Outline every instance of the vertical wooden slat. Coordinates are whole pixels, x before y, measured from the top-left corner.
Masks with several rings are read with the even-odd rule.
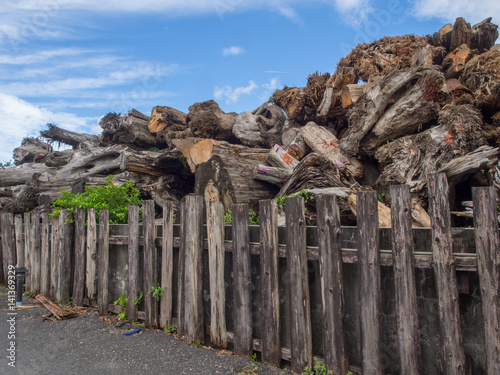
[[[453,242],[451,230],[451,221],[449,205],[449,189],[446,174],[432,174],[427,176],[428,184],[429,208],[431,220],[431,226],[432,246],[438,303],[442,352],[443,374],[448,375],[461,375],[465,373],[465,359],[460,321],[458,294],[454,259],[453,254]]]
[[[378,221],[378,205],[377,194],[374,190],[367,192],[358,192],[356,196],[357,200],[357,208],[359,273],[360,277],[359,281],[361,304],[360,302],[362,371],[364,375],[383,374],[384,370],[383,344],[382,337],[382,300]]]
[[[23,213],[24,220],[23,224],[24,230],[24,246],[25,262],[25,266],[28,270],[28,273],[25,278],[26,291],[31,290],[31,272],[32,274],[31,265],[31,213]]]
[[[31,265],[32,269],[31,276],[31,291],[34,296],[40,293],[41,261],[41,239],[40,216],[37,214],[32,214],[31,221],[32,228],[31,235],[32,236],[31,243],[32,244],[31,251]]]
[[[290,319],[291,357],[291,368],[294,373],[302,373],[305,366],[311,367],[312,363],[312,334],[309,290],[308,281],[308,272],[306,248],[306,226],[304,208],[304,199],[300,197],[285,198],[286,237],[287,255],[287,263],[289,271],[290,283]]]
[[[210,293],[211,311],[211,318],[210,329],[211,345],[220,348],[227,348],[227,336],[225,316],[225,290],[224,275],[225,255],[224,244],[225,236],[224,207],[222,202],[206,202],[207,220],[208,254],[209,258]]]
[[[127,318],[131,321],[136,321],[138,318],[138,306],[133,304],[134,299],[138,298],[139,288],[139,278],[138,278],[140,270],[139,255],[139,206],[129,206],[128,209],[128,289]]]
[[[261,253],[261,282],[262,298],[261,341],[261,355],[262,361],[279,367],[281,362],[280,320],[279,291],[279,274],[278,235],[277,208],[277,204],[275,200],[259,201],[260,231]]]
[[[390,189],[391,203],[392,245],[394,260],[394,276],[396,292],[397,320],[400,361],[400,368],[404,369],[404,373],[410,375],[420,375],[420,348],[417,299],[416,294],[414,249],[412,225],[410,188],[406,185],[397,186],[393,185]]]
[[[474,220],[476,249],[478,257],[478,270],[479,274],[483,313],[485,328],[485,344],[488,375],[500,374],[500,242],[498,230],[497,212],[496,205],[496,193],[494,187],[482,187],[480,188],[472,188],[474,211]]]
[[[160,302],[160,327],[169,327],[172,323],[172,305],[173,267],[173,202],[167,202],[163,205],[162,246],[161,285],[164,289],[164,295]]]
[[[177,313],[178,325],[177,329],[179,333],[185,333],[185,318],[184,314],[185,302],[185,282],[184,278],[185,274],[185,244],[184,237],[185,239],[186,228],[188,224],[186,221],[186,204],[183,200],[180,205],[180,241],[179,250],[178,273],[178,300]]]
[[[97,300],[98,310],[101,315],[106,315],[108,312],[108,299],[109,292],[108,290],[109,274],[108,270],[109,266],[109,210],[100,210],[99,215],[99,224],[98,241],[97,252],[98,274],[98,279]]]
[[[61,210],[59,218],[59,232],[58,261],[58,265],[57,269],[58,275],[58,280],[56,296],[56,300],[63,304],[68,303],[72,289],[71,288],[71,267],[72,269],[71,261],[73,249],[73,225],[69,220],[71,214],[66,210]]]
[[[157,253],[154,241],[155,237],[155,224],[154,201],[148,200],[143,202],[143,227],[144,249],[144,271],[143,275],[144,279],[145,307],[145,328],[158,328],[158,302],[153,296],[151,289],[157,287]]]
[[[7,275],[6,268],[4,270],[4,266],[6,267],[8,266],[6,260],[3,258],[6,257],[6,253],[3,249],[3,245],[2,242],[3,242],[2,223],[3,213],[0,213],[0,283],[7,285],[8,283],[6,278],[5,275]]]
[[[190,342],[199,341],[204,342],[203,296],[203,257],[203,197],[198,196],[188,195],[185,201],[186,220],[187,224],[184,234],[185,262],[185,328],[185,341]]]
[[[45,296],[48,297],[50,293],[50,250],[49,248],[50,244],[49,221],[49,217],[47,212],[42,214],[41,241],[41,270],[40,289],[40,293]]]
[[[0,227],[2,232],[2,240],[3,264],[5,284],[6,286],[8,283],[8,266],[16,266],[16,250],[14,238],[14,228],[13,213],[2,213],[2,220]]]
[[[18,214],[14,216],[15,236],[16,245],[17,263],[17,267],[25,267],[25,256],[24,249],[23,226],[23,222],[22,215]]]
[[[233,250],[233,288],[234,301],[233,305],[234,311],[234,353],[250,357],[253,353],[253,346],[251,291],[251,259],[249,233],[249,208],[247,204],[236,204],[231,206],[232,222]]]
[[[75,214],[75,238],[74,249],[75,259],[74,263],[75,267],[74,271],[73,288],[73,301],[75,305],[82,306],[85,293],[86,269],[86,255],[85,236],[86,232],[85,225],[86,213],[83,208],[77,208]]]
[[[87,210],[87,228],[86,251],[86,290],[89,301],[94,300],[97,292],[97,227],[96,220],[95,209],[91,208]]]
[[[320,269],[323,304],[324,352],[326,368],[336,374],[346,374],[349,369],[345,332],[343,322],[344,317],[343,276],[341,241],[341,232],[340,215],[336,197],[331,195],[319,195],[317,199],[318,229],[318,244],[320,256]]]
[[[58,282],[58,273],[57,271],[59,255],[58,257],[59,241],[59,218],[53,217],[51,220],[52,231],[51,232],[50,260],[50,280],[49,295],[51,299],[55,300]]]

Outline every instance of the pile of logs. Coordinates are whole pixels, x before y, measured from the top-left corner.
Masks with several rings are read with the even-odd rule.
[[[225,114],[213,100],[193,104],[187,113],[165,106],[153,107],[150,117],[133,109],[124,115],[110,113],[101,119],[102,134],[98,136],[70,132],[50,123],[38,139],[26,138],[14,152],[15,166],[0,171],[0,210],[19,212],[48,206],[63,188],[76,193],[83,191],[85,185],[101,185],[110,173],[117,183],[132,179],[145,198],[152,198],[160,206],[166,201],[178,202],[189,192],[204,195],[206,200],[220,200],[228,210],[233,203],[247,203],[257,212],[259,200],[290,195],[306,189],[312,196],[327,192],[338,194],[344,224],[354,224],[356,211],[355,192],[375,188],[379,193],[380,225],[385,225],[390,209],[389,184],[407,184],[411,187],[415,226],[430,226],[427,212],[427,174],[437,172],[446,172],[451,187],[452,211],[461,211],[471,199],[469,190],[461,186],[493,185],[500,190],[500,168],[498,150],[500,143],[500,46],[495,44],[499,29],[489,18],[473,26],[459,17],[453,25],[446,25],[433,35],[388,37],[366,44],[360,44],[339,62],[334,75],[315,73],[309,76],[306,88],[286,87],[275,92],[271,100],[252,111]],[[62,143],[72,148],[62,151],[53,151],[53,143]]]

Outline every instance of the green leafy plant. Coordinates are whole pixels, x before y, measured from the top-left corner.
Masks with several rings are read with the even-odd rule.
[[[146,324],[142,321],[133,321],[132,324],[135,325],[143,326]]]
[[[31,291],[28,290],[24,292],[23,295],[27,297],[32,297],[32,295]]]
[[[7,162],[0,162],[0,169],[4,169],[8,167],[12,166],[13,162],[12,164],[12,160],[11,160]]]
[[[151,147],[147,150],[150,151],[158,152],[161,150],[157,147]]]
[[[175,326],[171,325],[166,327],[165,326],[164,331],[165,333],[174,335],[177,334],[177,328]]]
[[[257,360],[257,353],[254,352],[252,356],[252,359],[255,363]]]
[[[139,305],[143,298],[143,291],[139,291],[138,293],[138,297],[136,298],[132,301],[133,305],[134,306],[135,306]]]
[[[224,217],[224,221],[226,225],[231,225],[232,223],[232,218],[231,211],[229,210],[225,212]]]
[[[152,295],[159,303],[160,299],[164,296],[164,288],[166,287],[161,287],[159,283],[157,284],[158,286],[156,287],[152,286],[150,291],[148,292],[151,293],[152,293]]]
[[[378,194],[378,200],[381,202],[383,202],[385,197],[385,193],[383,192],[382,192]]]
[[[314,364],[312,369],[308,366],[305,367],[302,373],[302,375],[333,375],[333,371],[329,370],[326,370],[326,367],[323,361],[316,361]]]
[[[106,186],[85,186],[85,193],[75,194],[62,189],[57,200],[52,203],[52,207],[56,210],[50,215],[57,218],[63,208],[74,214],[77,207],[82,209],[94,208],[97,213],[101,210],[109,210],[109,220],[111,224],[120,224],[127,223],[128,219],[128,206],[133,205],[140,205],[142,201],[139,190],[133,187],[132,181],[119,185],[115,185],[112,181],[114,175],[109,175],[106,179]]]
[[[252,225],[259,225],[260,220],[256,212],[252,209],[250,209],[249,212],[249,224]],[[232,214],[230,210],[229,210],[225,212],[224,217],[224,221],[226,225],[231,225],[232,223]]]
[[[123,310],[118,316],[120,319],[125,320],[127,319],[127,314],[126,310],[128,302],[127,303],[127,298],[125,293],[123,293],[118,300],[114,301],[114,305],[118,305],[122,307],[123,309]]]
[[[315,196],[310,193],[307,190],[303,189],[296,193],[295,193],[287,195],[280,197],[274,198],[278,205],[282,207],[284,207],[285,203],[285,198],[292,197],[303,197],[306,204],[310,201],[314,200]]]
[[[197,348],[200,348],[202,345],[200,340],[197,340],[193,342],[192,345]]]
[[[257,375],[256,370],[257,372],[258,368],[256,364],[249,364],[237,372],[238,374],[247,375]]]

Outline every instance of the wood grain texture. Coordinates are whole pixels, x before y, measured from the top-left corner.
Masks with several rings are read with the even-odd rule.
[[[28,270],[25,279],[25,287],[26,291],[31,291],[31,232],[31,213],[24,213],[23,216],[24,238],[24,246],[25,262],[25,266]]]
[[[12,213],[2,213],[1,232],[2,230],[2,243],[3,261],[5,284],[3,285],[8,285],[8,266],[16,266],[16,248],[14,232],[14,219]]]
[[[15,237],[16,249],[16,257],[17,267],[21,267],[25,266],[24,240],[23,233],[23,219],[21,213],[14,216]]]
[[[97,292],[97,227],[96,220],[95,209],[91,208],[87,210],[87,228],[86,251],[87,258],[86,263],[86,294],[89,299],[95,299]]]
[[[31,269],[31,291],[34,296],[40,293],[41,264],[41,239],[40,216],[37,214],[32,214],[31,219]],[[69,294],[68,297],[69,300]]]
[[[99,215],[99,226],[97,246],[98,281],[97,286],[97,303],[99,314],[104,315],[108,314],[108,305],[109,293],[108,289],[109,277],[109,211],[105,210],[100,210]]]
[[[138,306],[133,304],[134,299],[138,298],[139,288],[139,280],[138,278],[140,270],[139,255],[139,206],[129,206],[128,211],[128,230],[129,234],[128,239],[128,289],[127,294],[128,298],[127,309],[127,318],[131,321],[136,321],[138,318]]]
[[[41,270],[40,289],[40,293],[45,296],[48,297],[50,293],[50,240],[49,221],[49,217],[47,212],[42,213],[41,242]]]
[[[72,266],[71,262],[73,249],[73,224],[69,222],[70,216],[71,214],[66,210],[61,210],[59,217],[59,226],[58,257],[58,263],[57,267],[58,279],[56,294],[56,300],[63,304],[68,303],[71,293],[71,272]],[[34,221],[38,221],[37,217]]]
[[[184,278],[185,274],[185,243],[184,239],[188,223],[186,221],[186,204],[183,200],[180,205],[180,240],[179,245],[178,278],[178,294],[177,315],[178,323],[177,330],[179,334],[184,333],[185,331],[184,302],[185,304],[185,282]]]
[[[172,202],[166,202],[163,206],[162,246],[161,269],[161,285],[164,289],[164,295],[160,302],[160,327],[167,327],[172,325],[172,301],[173,295],[172,291],[173,281],[173,218],[174,208]]]
[[[143,274],[144,282],[145,310],[146,319],[145,320],[145,328],[158,328],[158,302],[153,296],[152,288],[158,288],[157,261],[157,250],[154,242],[155,234],[155,221],[154,200],[147,200],[143,202],[143,229],[144,247],[144,270]]]
[[[86,213],[85,209],[81,208],[77,208],[75,212],[75,231],[74,254],[75,254],[74,265],[73,292],[73,302],[78,306],[82,306],[85,292],[86,270],[86,231],[85,227]]]
[[[59,217],[51,217],[51,234],[50,257],[50,282],[49,295],[52,300],[56,300],[56,294],[58,283],[58,274],[57,272],[59,255],[58,257],[59,243]]]

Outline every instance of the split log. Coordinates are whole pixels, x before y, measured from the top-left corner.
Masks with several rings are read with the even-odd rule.
[[[173,108],[165,106],[155,106],[152,110],[150,119],[148,123],[148,128],[151,133],[157,133],[161,134],[168,131],[172,131],[185,130],[187,127],[187,114]]]
[[[327,118],[333,117],[338,113],[340,108],[339,104],[340,94],[344,86],[357,83],[359,79],[359,73],[356,68],[348,67],[340,67],[330,79],[324,92],[323,98],[317,111],[318,117]]]
[[[266,165],[259,164],[254,170],[253,178],[259,180],[268,182],[279,186],[283,185],[292,173],[292,169],[271,167]]]
[[[472,27],[471,48],[476,49],[481,53],[485,52],[495,45],[495,43],[499,35],[498,26],[492,23],[491,24],[492,17],[488,17],[488,18],[473,26]]]
[[[420,45],[414,50],[412,58],[411,67],[417,67],[430,68],[434,65],[440,65],[443,61],[447,54],[446,48],[442,46]]]
[[[342,104],[342,108],[349,108],[353,106],[365,91],[366,85],[364,84],[348,84],[343,87],[341,93]]]
[[[238,143],[238,140],[234,137],[232,129],[235,123],[236,113],[226,113],[220,109],[219,105],[213,100],[197,103],[196,103],[189,107],[189,112],[186,119],[190,130],[195,137],[210,138],[226,141],[233,143]]]
[[[465,21],[462,17],[458,17],[456,20],[451,33],[450,51],[453,51],[460,46],[464,44],[470,46],[471,39],[472,35],[472,29],[470,24]]]
[[[72,146],[74,149],[79,148],[87,149],[91,149],[100,145],[100,138],[97,136],[88,134],[72,132],[61,128],[53,124],[48,124],[48,129],[40,132],[40,135],[45,138],[48,139],[52,142],[57,142],[66,144]]]
[[[35,162],[33,163],[39,162],[44,159],[44,157],[53,152],[53,148],[47,143],[41,141],[35,138],[27,137],[22,140],[21,146],[14,149],[13,152],[13,160],[16,165],[20,165],[26,163]]]
[[[299,164],[298,160],[297,160],[284,150],[280,145],[276,144],[271,150],[265,160],[266,163],[270,165],[278,168],[282,168],[292,170]]]
[[[12,167],[0,170],[0,187],[23,185],[30,181],[35,173],[54,172],[54,169],[48,168],[43,164],[37,163],[28,163],[23,165],[19,167]]]
[[[453,159],[447,163],[438,170],[438,173],[445,173],[449,180],[455,181],[467,174],[472,174],[481,170],[488,170],[494,167],[498,162],[498,154],[499,148],[495,148],[488,146],[483,146],[463,156]]]
[[[309,147],[316,153],[322,155],[333,163],[337,164],[341,170],[347,170],[351,176],[358,178],[362,176],[363,172],[363,166],[356,158],[347,156],[343,150],[339,148],[339,144],[338,140],[334,135],[324,128],[318,125],[313,122],[309,122],[308,124],[300,129],[300,133]]]
[[[462,44],[454,50],[448,54],[442,63],[441,66],[447,79],[456,78],[460,75],[468,61],[472,57],[470,48],[466,44]]]
[[[119,125],[113,136],[112,142],[116,144],[127,145],[134,149],[140,150],[143,149],[148,149],[153,147],[162,148],[164,145],[160,140],[149,132],[148,125],[150,117],[134,109],[132,109],[120,119]]]
[[[302,134],[299,133],[290,144],[287,149],[287,151],[291,156],[300,161],[310,150],[309,146],[306,143],[302,135]]]

